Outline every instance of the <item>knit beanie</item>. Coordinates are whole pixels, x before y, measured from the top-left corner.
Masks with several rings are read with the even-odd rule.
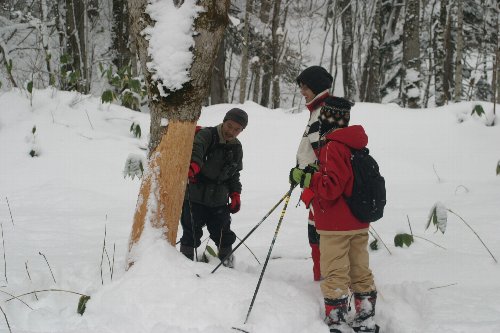
[[[297,84],[300,85],[301,83],[306,85],[316,96],[323,91],[331,88],[333,80],[333,78],[328,71],[324,68],[320,66],[311,66],[302,71],[296,80]]]
[[[327,132],[333,129],[346,127],[349,125],[350,117],[350,110],[353,105],[354,107],[354,102],[350,102],[349,100],[339,97],[331,96],[325,99],[325,103],[322,107],[320,111],[319,119],[320,123],[320,136]]]
[[[223,120],[223,122],[227,121],[228,120],[232,120],[236,122],[242,126],[245,129],[248,123],[248,116],[246,112],[241,109],[237,108],[233,108],[227,112]]]

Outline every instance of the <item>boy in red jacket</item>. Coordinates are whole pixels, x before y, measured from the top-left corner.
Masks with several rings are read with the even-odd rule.
[[[322,279],[321,288],[324,297],[326,316],[325,322],[329,325],[331,333],[373,332],[378,332],[378,326],[374,323],[375,306],[377,294],[373,276],[369,266],[369,255],[367,249],[369,224],[359,221],[351,212],[344,198],[352,196],[353,176],[351,165],[351,149],[361,149],[367,145],[368,138],[362,126],[358,125],[349,126],[351,103],[343,98],[330,97],[325,100],[326,106],[322,107],[319,117],[320,131],[319,171],[305,173],[301,181],[304,190],[302,199],[313,212],[317,231],[320,235],[320,262]],[[356,314],[352,324],[346,321],[350,288],[354,294]]]

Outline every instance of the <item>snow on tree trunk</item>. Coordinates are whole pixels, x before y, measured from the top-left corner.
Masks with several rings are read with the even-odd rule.
[[[202,0],[196,3],[203,9],[194,20],[194,43],[192,63],[189,72],[189,80],[177,89],[168,88],[165,83],[165,79],[161,82],[157,80],[147,65],[151,60],[151,54],[147,53],[151,43],[142,33],[145,28],[154,26],[156,22],[146,13],[147,0],[128,0],[131,20],[131,31],[134,36],[142,68],[146,78],[151,116],[148,170],[142,181],[129,242],[129,255],[127,261],[129,268],[135,260],[131,254],[146,226],[159,229],[171,245],[175,246],[178,226],[186,184],[196,122],[200,115],[202,102],[208,97],[210,77],[228,19],[229,0],[219,1]],[[164,126],[168,120],[168,127]]]

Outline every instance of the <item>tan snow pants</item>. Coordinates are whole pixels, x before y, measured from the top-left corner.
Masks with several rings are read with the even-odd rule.
[[[367,248],[368,244],[368,231],[365,229],[347,234],[328,234],[320,233],[320,264],[322,277],[321,288],[324,298],[335,299],[349,295],[349,286],[355,292],[369,292],[376,289],[372,273],[369,267],[369,256]]]

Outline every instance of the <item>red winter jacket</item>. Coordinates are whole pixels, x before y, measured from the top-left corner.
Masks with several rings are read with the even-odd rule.
[[[353,175],[351,165],[351,152],[349,148],[360,149],[365,147],[368,142],[368,138],[362,126],[358,125],[355,125],[344,128],[338,129],[326,135],[327,144],[320,149],[319,167],[319,171],[313,175],[310,187],[314,194],[312,205],[314,212],[316,227],[318,231],[352,231],[366,228],[370,225],[359,221],[351,212],[344,198],[351,196],[353,184]]]

